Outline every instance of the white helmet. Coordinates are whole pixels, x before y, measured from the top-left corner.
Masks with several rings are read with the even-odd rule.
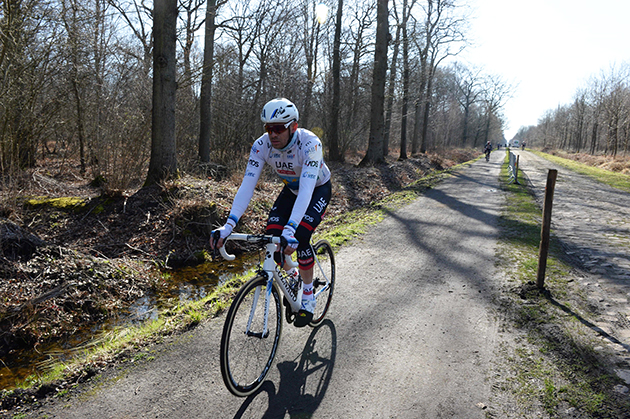
[[[299,113],[297,108],[290,100],[283,98],[277,98],[268,102],[263,108],[261,114],[261,121],[265,124],[287,124],[295,119],[296,123],[299,119]]]

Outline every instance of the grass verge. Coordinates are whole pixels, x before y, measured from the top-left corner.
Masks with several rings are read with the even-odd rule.
[[[505,314],[509,325],[521,333],[514,345],[504,345],[500,350],[502,355],[501,380],[497,386],[512,395],[519,405],[519,411],[533,415],[528,417],[566,417],[568,412],[582,418],[618,418],[630,411],[630,402],[614,390],[615,386],[623,383],[611,370],[610,355],[588,320],[596,316],[574,280],[573,267],[564,260],[559,242],[552,234],[546,272],[544,289],[537,289],[536,284],[540,236],[541,212],[527,186],[509,183],[507,155],[500,176],[500,183],[506,192],[507,204],[500,218],[501,236],[497,250],[497,263],[507,279],[507,285],[501,296],[501,312]]]
[[[537,155],[557,164],[576,172],[590,177],[598,181],[615,188],[630,192],[630,176],[620,173],[588,165],[574,160],[568,159],[534,150],[529,150]]]

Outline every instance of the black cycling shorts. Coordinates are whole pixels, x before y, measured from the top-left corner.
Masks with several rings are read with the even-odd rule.
[[[304,216],[295,232],[295,237],[298,241],[297,254],[297,259],[301,269],[307,270],[313,268],[314,260],[310,240],[314,230],[320,223],[330,201],[332,193],[332,185],[330,180],[328,182],[314,189],[312,197]],[[266,233],[276,236],[280,236],[284,227],[288,222],[297,196],[292,192],[288,186],[285,186],[280,193],[270,211],[267,222]],[[280,262],[277,256],[276,261]]]

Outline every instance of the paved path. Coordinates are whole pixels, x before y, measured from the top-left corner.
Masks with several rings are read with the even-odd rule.
[[[246,399],[232,397],[223,385],[218,364],[220,335],[224,316],[212,320],[167,344],[161,345],[151,355],[154,359],[111,380],[104,380],[95,390],[43,409],[48,418],[390,418],[452,418],[483,419],[492,407],[493,361],[501,339],[493,296],[499,286],[494,264],[498,233],[497,219],[505,200],[498,186],[498,176],[504,153],[495,153],[490,163],[481,160],[446,180],[409,205],[392,214],[360,238],[337,253],[337,287],[328,320],[317,329],[285,327],[275,364],[260,392]]]
[[[548,170],[558,169],[558,177],[555,189],[552,211],[552,232],[561,240],[564,251],[580,264],[585,273],[581,280],[590,298],[605,310],[598,325],[606,332],[621,342],[617,350],[629,360],[630,340],[630,193],[616,189],[552,163],[528,151],[517,150],[513,153],[519,155],[519,164],[531,184],[542,209]]]
[[[407,206],[394,213],[349,246],[337,252],[338,283],[328,320],[317,329],[285,327],[275,364],[260,392],[244,400],[231,396],[223,386],[218,365],[218,350],[223,316],[151,349],[154,359],[122,371],[111,371],[92,388],[46,406],[34,417],[65,418],[391,418],[427,419],[444,418],[529,417],[512,404],[501,405],[494,383],[511,379],[506,371],[494,367],[498,349],[512,338],[510,327],[500,331],[500,315],[495,296],[503,285],[500,272],[495,271],[494,262],[498,234],[497,219],[506,200],[498,187],[498,175],[505,153],[493,152],[489,163],[482,159],[459,172]],[[618,349],[622,357],[628,357],[628,282],[629,196],[560,168],[554,206],[554,231],[565,247],[588,270],[579,279],[599,305],[606,307],[601,327],[620,341]],[[547,168],[554,166],[530,153],[519,151],[522,166],[541,200],[545,185]]]

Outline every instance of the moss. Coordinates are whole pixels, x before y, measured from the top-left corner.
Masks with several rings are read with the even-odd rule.
[[[67,209],[74,210],[81,209],[85,207],[89,199],[77,197],[61,197],[57,198],[43,197],[33,197],[25,200],[25,205],[35,208],[48,206],[49,207],[60,209]]]

